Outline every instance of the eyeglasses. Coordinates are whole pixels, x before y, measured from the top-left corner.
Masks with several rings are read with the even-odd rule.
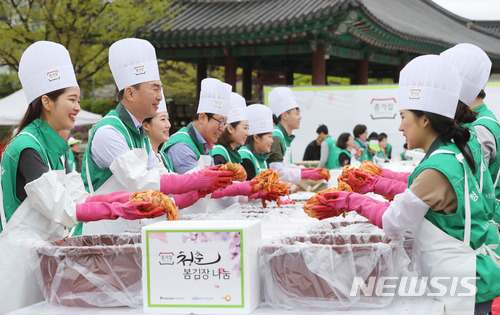
[[[213,117],[209,117],[212,119],[218,122],[219,123],[219,127],[220,129],[224,129],[228,124],[228,122],[225,122],[217,119]]]

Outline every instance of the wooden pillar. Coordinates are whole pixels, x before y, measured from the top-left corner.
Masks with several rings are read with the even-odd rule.
[[[252,100],[252,63],[249,59],[243,69],[242,96],[248,101]]]
[[[393,79],[394,83],[399,83],[399,78],[401,70],[404,68],[404,64],[399,65],[394,67]]]
[[[326,85],[326,72],[325,53],[325,49],[323,44],[317,44],[316,49],[313,53],[312,58],[312,85]]]
[[[288,65],[286,68],[285,77],[285,85],[292,86],[294,83],[294,74],[293,67],[292,65]]]
[[[201,81],[205,78],[207,77],[207,61],[204,57],[197,65],[196,87],[197,95],[197,99],[198,101],[200,97],[201,85]]]
[[[236,57],[229,53],[225,58],[225,82],[231,85],[232,87],[232,91],[235,92],[236,90],[236,69],[237,71]]]
[[[357,63],[357,69],[356,73],[355,84],[360,85],[364,85],[368,84],[368,57],[365,53],[365,58],[362,60],[358,60]]]

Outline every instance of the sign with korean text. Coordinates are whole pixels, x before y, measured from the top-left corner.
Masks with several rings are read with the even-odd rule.
[[[143,288],[147,291],[147,307],[173,307],[177,308],[190,307],[204,307],[243,308],[245,304],[244,297],[243,256],[243,235],[242,230],[171,230],[167,231],[157,230],[146,231],[146,252],[142,253],[147,256],[146,273],[148,286]]]

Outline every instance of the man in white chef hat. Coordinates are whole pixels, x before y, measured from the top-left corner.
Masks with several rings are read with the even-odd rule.
[[[500,126],[497,118],[488,108],[484,102],[485,94],[484,90],[490,75],[492,64],[491,60],[482,49],[472,44],[466,43],[461,43],[441,53],[441,57],[443,58],[457,70],[461,79],[462,83],[460,94],[460,101],[467,105],[477,113],[477,120],[472,123],[478,139],[481,144],[481,149],[483,153],[491,174],[492,180],[495,185],[495,194],[497,199],[500,198],[500,182],[498,179],[500,175],[500,156],[497,154],[500,147]]]
[[[231,86],[214,78],[207,78],[202,80],[200,96],[197,113],[192,122],[187,126],[182,128],[172,136],[162,149],[166,153],[172,164],[174,171],[179,174],[183,174],[209,165],[213,165],[213,160],[208,154],[214,143],[216,143],[220,135],[227,125],[228,115],[230,107]]]
[[[269,167],[280,172],[280,180],[296,184],[302,179],[307,179],[318,180],[322,179],[319,173],[322,169],[318,168],[300,168],[293,164],[291,144],[295,137],[292,133],[293,130],[299,129],[301,120],[300,109],[290,88],[285,87],[276,87],[269,94],[268,103],[273,113],[277,117],[279,124],[274,127],[273,136],[273,143],[271,148],[271,152],[267,160]]]
[[[190,191],[222,188],[230,184],[232,172],[220,172],[206,169],[199,172],[187,175],[165,174],[167,170],[163,167],[155,167],[160,163],[151,147],[151,144],[142,126],[144,119],[155,116],[163,96],[155,50],[147,40],[128,38],[116,42],[109,48],[109,65],[119,92],[118,96],[119,104],[93,127],[82,163],[82,176],[87,189],[92,194],[100,195],[116,191],[126,191],[131,192],[155,189],[167,194],[182,194]],[[84,225],[83,233],[118,233],[131,228],[137,228],[136,222],[122,220],[120,226],[117,221],[89,223]],[[120,194],[120,198],[129,198]]]

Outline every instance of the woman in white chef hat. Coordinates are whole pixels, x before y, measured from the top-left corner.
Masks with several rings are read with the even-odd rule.
[[[255,104],[247,107],[249,126],[249,137],[247,137],[246,144],[239,149],[242,160],[242,164],[247,173],[247,179],[250,180],[256,176],[260,172],[269,168],[267,161],[268,156],[271,151],[271,146],[273,142],[273,122],[272,113],[268,106],[260,104]]]
[[[409,149],[422,148],[427,154],[408,179],[409,188],[389,202],[376,201],[368,196],[346,192],[327,193],[317,198],[324,204],[313,209],[323,217],[331,216],[332,210],[354,210],[381,228],[390,236],[402,235],[409,227],[413,233],[422,273],[432,281],[433,277],[447,277],[447,282],[440,281],[447,289],[443,296],[436,294],[436,298],[444,302],[447,314],[474,314],[474,309],[490,308],[492,300],[500,295],[500,269],[496,255],[491,249],[499,245],[498,236],[495,242],[486,242],[490,222],[484,210],[485,202],[473,173],[476,167],[473,157],[466,149],[469,132],[454,121],[461,84],[457,71],[438,56],[428,55],[415,58],[401,71],[398,92],[398,102],[402,120],[400,128],[407,141]],[[453,278],[460,277],[459,287],[451,287]],[[477,291],[474,296],[474,278]]]
[[[28,109],[20,124],[17,135],[13,138],[3,154],[1,178],[0,211],[2,232],[0,236],[0,275],[3,279],[0,283],[0,314],[40,301],[43,298],[33,272],[27,267],[27,257],[32,244],[37,241],[52,241],[62,238],[65,227],[73,227],[79,221],[91,221],[116,218],[137,219],[158,216],[164,213],[160,208],[145,213],[138,210],[138,206],[147,207],[152,203],[128,203],[129,192],[123,200],[123,192],[117,192],[106,196],[110,203],[100,202],[99,198],[90,197],[85,190],[79,173],[71,172],[68,165],[64,165],[62,157],[69,148],[67,142],[59,134],[66,135],[68,130],[74,127],[75,118],[80,110],[80,91],[68,51],[62,45],[46,41],[39,41],[28,47],[22,55],[19,67],[19,77],[29,104]]]
[[[241,164],[241,157],[238,152],[238,148],[244,145],[249,133],[248,134],[249,124],[247,118],[247,108],[245,100],[243,97],[236,93],[232,92],[230,99],[230,110],[228,116],[228,124],[225,130],[220,135],[216,145],[211,149],[210,154],[214,160],[214,164],[225,164],[229,162]]]
[[[166,155],[161,152],[161,148],[165,142],[169,140],[170,136],[169,129],[170,131],[171,124],[169,120],[169,116],[164,96],[159,104],[156,115],[152,117],[146,118],[143,122],[143,127],[150,141],[152,149],[156,154],[158,158],[169,172],[173,172],[173,168],[169,159]],[[164,94],[162,88],[162,96]]]

